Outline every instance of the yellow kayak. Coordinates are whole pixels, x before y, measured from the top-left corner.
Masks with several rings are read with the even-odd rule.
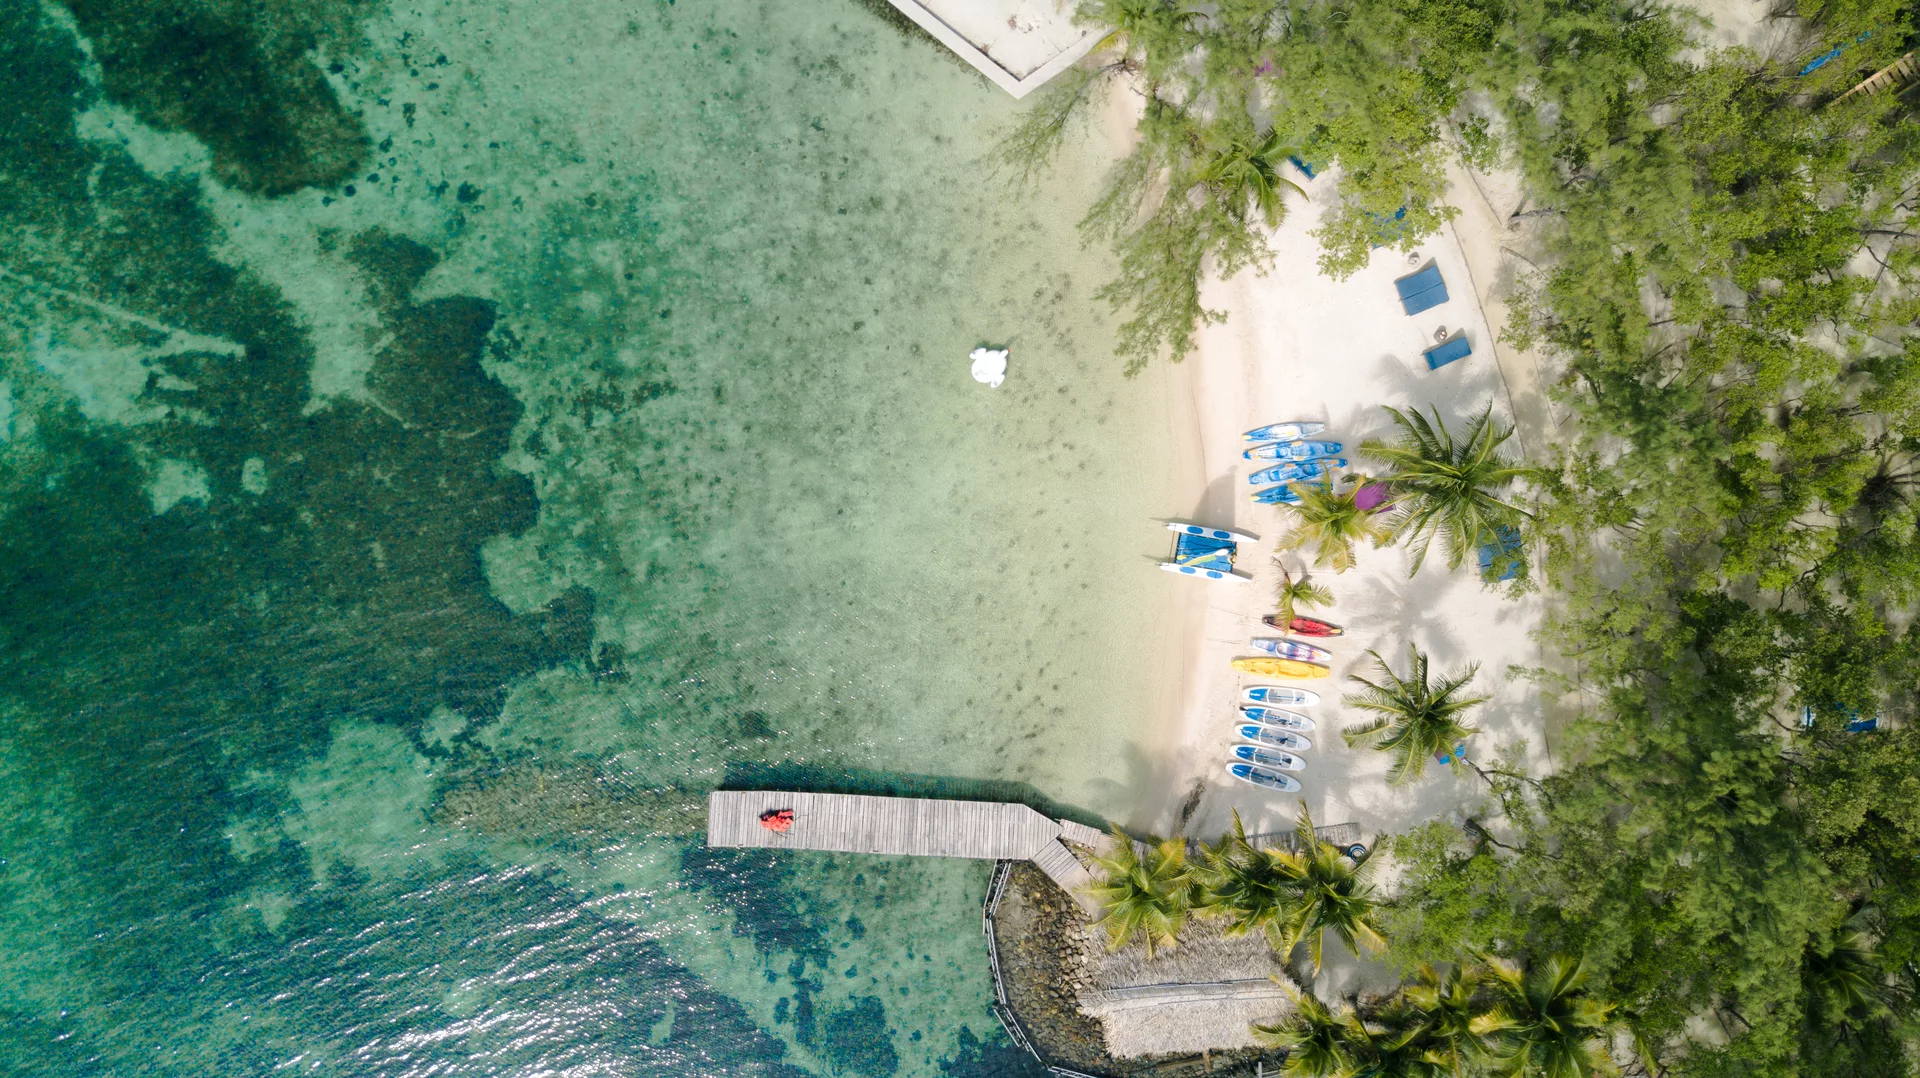
[[[1308,679],[1327,677],[1330,669],[1324,665],[1288,659],[1262,658],[1240,658],[1232,660],[1232,667],[1241,672],[1261,676]]]

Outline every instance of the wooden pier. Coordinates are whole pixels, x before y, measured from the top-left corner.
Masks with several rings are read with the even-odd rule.
[[[1061,839],[1088,844],[1104,836],[1085,825],[1052,819],[1023,804],[779,791],[716,791],[709,794],[707,843],[711,847],[795,849],[884,855],[937,856],[1003,861],[1030,860],[1090,912],[1096,911],[1085,889],[1093,882],[1089,871]],[[789,830],[779,833],[760,825],[762,813],[790,809],[795,816]]]

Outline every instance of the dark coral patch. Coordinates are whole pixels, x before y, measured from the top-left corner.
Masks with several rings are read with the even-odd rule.
[[[344,108],[308,54],[324,37],[335,52],[351,46],[352,36],[341,31],[359,17],[363,4],[317,0],[286,0],[270,4],[248,4],[218,0],[67,0],[80,28],[91,39],[106,93],[158,129],[191,132],[212,150],[214,171],[224,184],[255,194],[277,197],[307,187],[331,187],[359,171],[369,154],[370,140],[359,119]]]

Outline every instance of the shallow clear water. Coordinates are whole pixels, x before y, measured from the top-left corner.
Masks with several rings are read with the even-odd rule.
[[[707,851],[698,839],[703,792],[723,783],[1023,798],[1095,818],[1128,810],[1163,658],[1146,644],[1172,581],[1150,569],[1171,487],[1159,380],[1118,378],[1106,316],[1088,297],[1108,268],[1072,235],[1101,163],[1082,159],[1025,194],[983,176],[979,161],[1016,106],[944,55],[851,3],[330,4],[37,4],[0,0],[0,93],[13,125],[0,149],[0,1020],[0,1071],[31,1075],[1024,1074],[987,1008],[978,863]],[[989,341],[1014,347],[1012,380],[995,392],[969,381],[965,352]]]

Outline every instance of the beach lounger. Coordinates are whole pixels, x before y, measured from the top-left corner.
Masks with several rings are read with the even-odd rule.
[[[1450,297],[1437,265],[1430,262],[1425,268],[1394,281],[1406,315],[1415,315],[1449,301]]]
[[[1478,563],[1483,579],[1490,579],[1496,582],[1504,582],[1517,576],[1523,567],[1524,555],[1520,533],[1510,525],[1500,525],[1496,531],[1495,540],[1482,543],[1478,550]]]
[[[1428,368],[1434,370],[1472,354],[1471,346],[1463,334],[1455,336],[1444,342],[1423,352]]]

